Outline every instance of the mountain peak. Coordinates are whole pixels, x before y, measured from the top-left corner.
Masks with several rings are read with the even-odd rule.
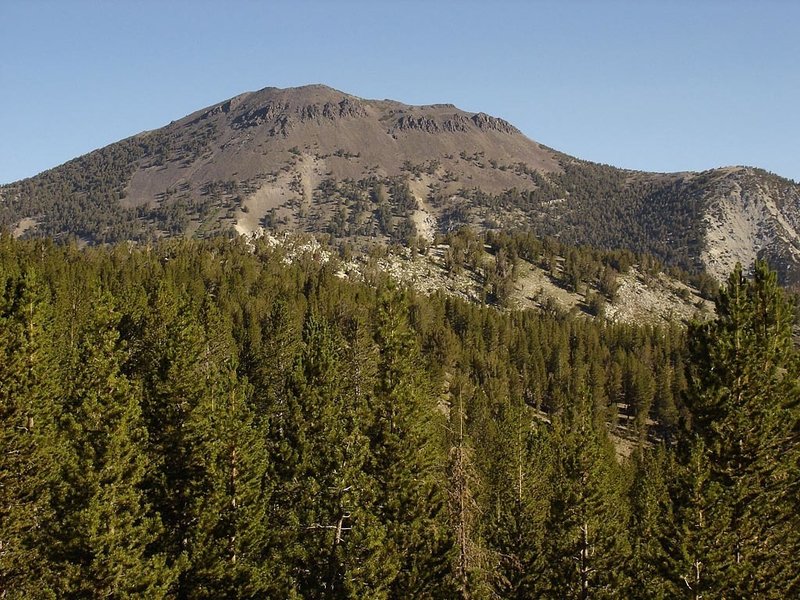
[[[289,99],[301,102],[318,102],[321,100],[332,100],[338,98],[347,97],[354,98],[356,97],[323,84],[316,83],[300,86],[283,88],[273,87],[265,87],[248,95],[266,98],[285,99]]]
[[[480,229],[524,228],[568,243],[652,253],[666,263],[690,269],[705,268],[720,277],[738,260],[746,267],[757,257],[768,257],[786,280],[800,281],[800,185],[756,169],[732,167],[704,172],[663,174],[628,171],[578,160],[536,143],[498,116],[464,111],[451,104],[410,105],[393,100],[366,100],[319,83],[293,88],[268,87],[239,95],[156,129],[118,142],[30,179],[0,188],[0,223],[20,235],[71,233],[91,242],[171,236],[201,236],[232,229],[248,234],[263,228],[328,234],[360,245],[427,238],[467,225]]]

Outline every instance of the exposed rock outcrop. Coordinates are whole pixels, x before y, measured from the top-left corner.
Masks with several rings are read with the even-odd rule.
[[[231,123],[232,129],[242,129],[256,127],[276,121],[280,117],[285,117],[289,107],[288,103],[269,102],[265,105],[247,110],[234,118]]]
[[[706,270],[720,280],[726,278],[738,261],[748,271],[757,259],[763,259],[779,270],[784,281],[800,281],[800,189],[796,186],[786,185],[786,181],[763,171],[744,168],[731,168],[724,170],[707,194],[708,202],[704,216],[706,238],[701,257]]]
[[[435,119],[427,116],[417,116],[405,115],[398,119],[393,130],[396,131],[410,131],[414,130],[419,131],[423,131],[427,133],[437,133],[442,130]]]
[[[508,134],[518,134],[520,133],[518,129],[506,121],[502,119],[488,115],[485,113],[480,112],[471,117],[472,122],[481,130],[496,131]]]

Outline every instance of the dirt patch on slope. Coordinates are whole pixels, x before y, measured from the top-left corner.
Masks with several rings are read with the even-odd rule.
[[[429,242],[433,241],[438,228],[435,213],[428,204],[428,199],[431,181],[430,177],[425,175],[416,179],[409,180],[409,188],[416,199],[418,204],[418,208],[412,215],[413,220],[418,234]]]
[[[36,228],[38,223],[36,219],[32,218],[23,218],[17,223],[12,232],[12,236],[15,238],[18,238],[22,236],[27,232]]]
[[[263,186],[242,203],[242,207],[237,211],[235,229],[239,234],[252,234],[262,227],[264,217],[273,209],[277,209],[283,206],[287,199],[286,190],[282,187],[268,184]]]
[[[661,272],[656,276],[645,276],[633,268],[631,272],[618,278],[619,286],[614,302],[607,305],[606,316],[609,320],[633,323],[641,322],[656,323],[668,323],[678,321],[687,322],[694,319],[703,320],[709,318],[713,313],[714,308],[712,303],[697,296],[695,291],[681,282],[671,279]]]

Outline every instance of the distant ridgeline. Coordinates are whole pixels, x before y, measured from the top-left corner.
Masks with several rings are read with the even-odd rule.
[[[732,167],[697,173],[662,174],[631,171],[579,160],[531,141],[506,121],[481,113],[469,113],[447,104],[412,106],[389,100],[365,100],[320,85],[286,89],[269,88],[239,96],[187,116],[164,127],[123,140],[26,180],[0,187],[0,226],[20,236],[76,237],[87,243],[141,242],[170,237],[207,238],[229,231],[251,233],[260,229],[325,234],[359,248],[376,244],[409,244],[466,226],[481,230],[523,229],[571,244],[648,254],[694,274],[705,270],[722,282],[739,261],[748,273],[759,258],[770,263],[784,284],[800,283],[800,185],[756,168]]]
[[[84,249],[1,235],[0,254],[0,597],[66,597],[363,598],[796,597],[800,525],[796,489],[799,465],[800,361],[791,339],[792,313],[773,274],[759,263],[751,280],[735,271],[719,295],[716,321],[689,327],[612,325],[550,311],[500,311],[438,294],[428,297],[398,287],[379,273],[362,284],[339,279],[335,264],[308,257],[287,261],[284,249],[261,239],[168,240],[140,247],[129,244]]]

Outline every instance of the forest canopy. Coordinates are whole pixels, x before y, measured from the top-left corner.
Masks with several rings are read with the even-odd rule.
[[[658,598],[793,597],[800,587],[794,558],[800,546],[798,517],[800,362],[792,337],[793,311],[772,273],[761,263],[750,280],[737,269],[719,294],[716,321],[691,327],[605,324],[588,318],[543,311],[501,311],[441,295],[423,296],[378,274],[364,284],[341,280],[333,267],[307,256],[288,262],[280,247],[240,239],[176,240],[140,247],[128,244],[83,250],[42,240],[19,241],[2,234],[0,251],[0,596],[11,598],[109,597],[186,598]]]

